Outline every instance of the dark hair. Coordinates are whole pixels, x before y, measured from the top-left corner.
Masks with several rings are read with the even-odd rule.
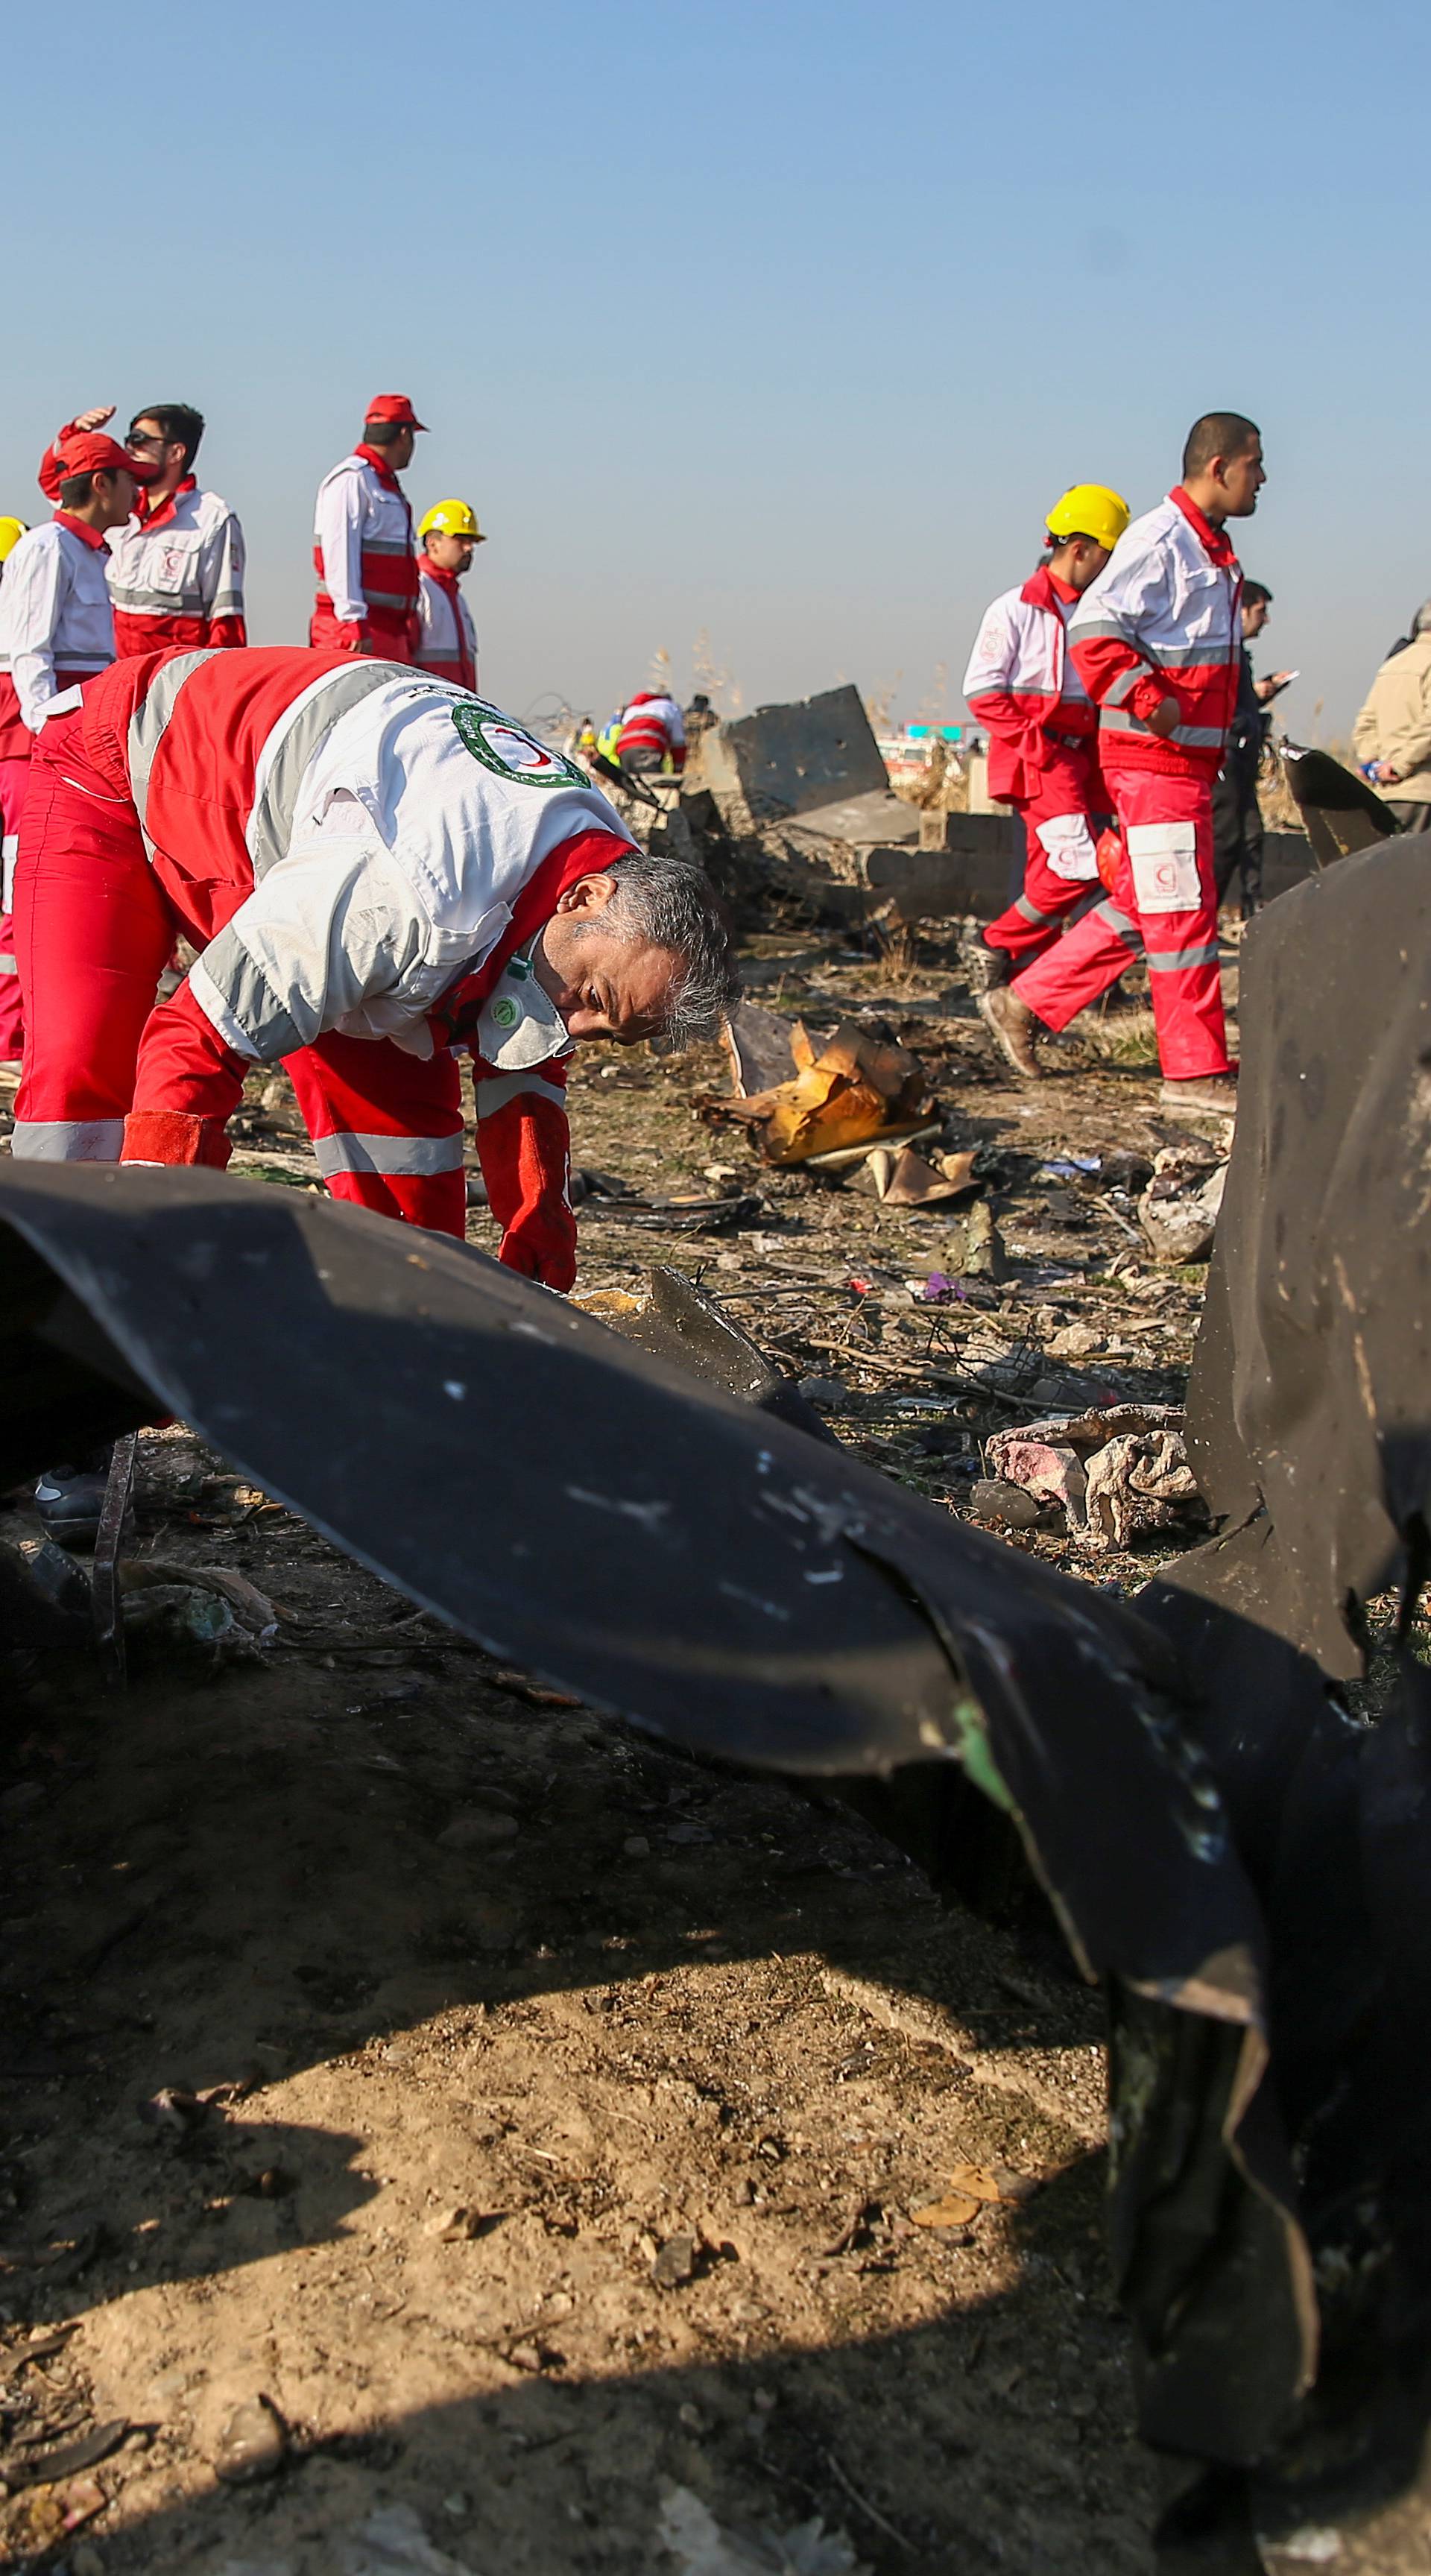
[[[181,403],[141,406],[134,414],[132,424],[144,419],[152,420],[161,431],[167,443],[179,442],[183,444],[185,470],[191,465],[199,447],[206,425],[203,415],[194,407]]]
[[[1258,426],[1246,416],[1230,411],[1217,411],[1204,415],[1196,421],[1188,434],[1183,453],[1182,472],[1184,478],[1203,472],[1216,456],[1231,459],[1241,457],[1260,436]]]
[[[396,443],[404,428],[410,427],[411,423],[367,420],[364,425],[365,443],[382,448]]]
[[[1270,605],[1274,596],[1267,586],[1254,579],[1249,578],[1244,580],[1241,595],[1241,603],[1244,608],[1259,603]]]
[[[61,507],[73,511],[88,503],[93,498],[94,474],[87,472],[63,478],[59,486],[59,502]]]

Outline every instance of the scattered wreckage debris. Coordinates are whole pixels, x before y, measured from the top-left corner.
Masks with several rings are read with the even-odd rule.
[[[1285,743],[1280,749],[1283,770],[1319,868],[1376,846],[1397,834],[1397,818],[1369,782],[1325,752]]]
[[[972,1502],[978,1518],[1027,1528],[1058,1515],[1075,1543],[1095,1554],[1126,1548],[1139,1532],[1206,1523],[1206,1515],[1187,1456],[1181,1407],[1125,1404],[1068,1416],[1054,1417],[993,1435],[984,1446],[990,1482],[974,1488]]]
[[[0,1633],[7,1643],[74,1650],[97,1647],[109,1679],[124,1680],[126,1644],[137,1635],[149,1635],[166,1644],[192,1648],[215,1662],[256,1657],[277,1635],[278,1613],[265,1595],[234,1569],[141,1557],[119,1557],[101,1574],[49,1540],[0,1543]]]
[[[733,1096],[704,1095],[699,1105],[708,1124],[744,1124],[768,1164],[793,1164],[879,1140],[909,1136],[927,1122],[933,1105],[925,1067],[882,1022],[845,1020],[818,1047],[800,1020],[787,1023],[787,1041],[794,1074],[751,1093],[746,1080],[778,1059],[775,1014],[740,1004],[727,1042],[736,1088]],[[761,1025],[751,1038],[747,1027],[753,1015]]]
[[[1138,1201],[1138,1217],[1148,1241],[1158,1259],[1186,1265],[1205,1261],[1211,1252],[1229,1164],[1215,1147],[1195,1139],[1183,1145],[1164,1148],[1155,1156],[1153,1175]]]

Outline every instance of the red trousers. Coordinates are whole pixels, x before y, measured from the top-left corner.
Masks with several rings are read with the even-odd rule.
[[[29,754],[0,758],[0,863],[3,867],[3,881],[0,885],[0,1063],[20,1061],[23,1029],[21,990],[16,959],[12,914],[12,900],[20,822],[30,768]]]
[[[1110,987],[1143,950],[1149,970],[1161,1068],[1168,1079],[1195,1078],[1229,1069],[1220,981],[1210,779],[1131,770],[1109,779],[1121,828],[1122,852],[1115,889],[1019,977],[1011,987],[1045,1025],[1059,1031]]]
[[[15,905],[17,951],[29,1022],[11,1151],[19,1158],[113,1162],[120,1158],[124,1120],[134,1098],[140,1043],[177,932],[204,947],[251,892],[251,881],[196,883],[188,895],[182,878],[147,859],[134,805],[87,760],[78,718],[53,719],[38,739],[32,761]],[[459,1237],[465,1229],[462,1117],[457,1062],[445,1049],[423,1061],[390,1044],[328,1034],[286,1061],[330,1194]]]
[[[418,620],[416,608],[409,614],[384,610],[370,610],[366,617],[367,639],[366,650],[375,658],[407,664],[415,664]],[[330,604],[317,603],[310,618],[309,645],[314,650],[336,651],[345,649],[351,630],[338,623]]]
[[[1096,818],[1112,808],[1098,768],[1093,745],[1049,739],[1047,766],[1039,773],[1036,793],[1016,804],[1027,834],[1024,882],[1020,896],[983,932],[985,942],[1028,964],[1053,944],[1069,914],[1085,903],[1098,882],[1094,866],[1094,850],[1099,828]],[[1088,875],[1070,879],[1051,866],[1051,858],[1075,851],[1087,862]]]

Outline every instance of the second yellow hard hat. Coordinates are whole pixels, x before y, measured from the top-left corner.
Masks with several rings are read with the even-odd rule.
[[[458,537],[469,538],[475,542],[485,542],[475,511],[469,503],[454,497],[437,502],[427,511],[419,523],[418,534],[422,538],[435,531]]]
[[[1129,524],[1131,513],[1125,499],[1109,487],[1085,482],[1069,488],[1059,499],[1048,514],[1045,523],[1049,533],[1060,540],[1079,535],[1087,535],[1111,552]]]
[[[0,516],[0,563],[4,562],[21,536],[28,532],[26,523],[14,516]]]

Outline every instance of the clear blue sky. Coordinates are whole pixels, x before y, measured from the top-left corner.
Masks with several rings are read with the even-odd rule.
[[[33,468],[44,438],[79,405],[193,399],[212,422],[201,468],[247,523],[255,641],[304,638],[313,487],[354,438],[369,392],[407,390],[432,427],[406,480],[415,503],[464,494],[492,530],[471,582],[488,690],[518,712],[549,690],[603,712],[667,645],[683,689],[700,629],[748,706],[853,678],[914,714],[947,664],[949,713],[982,604],[1032,565],[1045,506],[1072,479],[1110,480],[1144,508],[1174,480],[1183,430],[1202,408],[1240,407],[1263,425],[1271,480],[1239,549],[1277,596],[1263,667],[1298,664],[1305,677],[1282,703],[1293,729],[1344,729],[1374,665],[1430,583],[1426,188],[1431,12],[1406,0],[1159,11],[1146,0],[988,6],[789,0],[383,7],[366,0],[246,0],[242,8],[150,6],[127,24],[90,0],[18,14],[7,30],[3,133],[6,398],[0,418],[0,508],[41,515]]]

